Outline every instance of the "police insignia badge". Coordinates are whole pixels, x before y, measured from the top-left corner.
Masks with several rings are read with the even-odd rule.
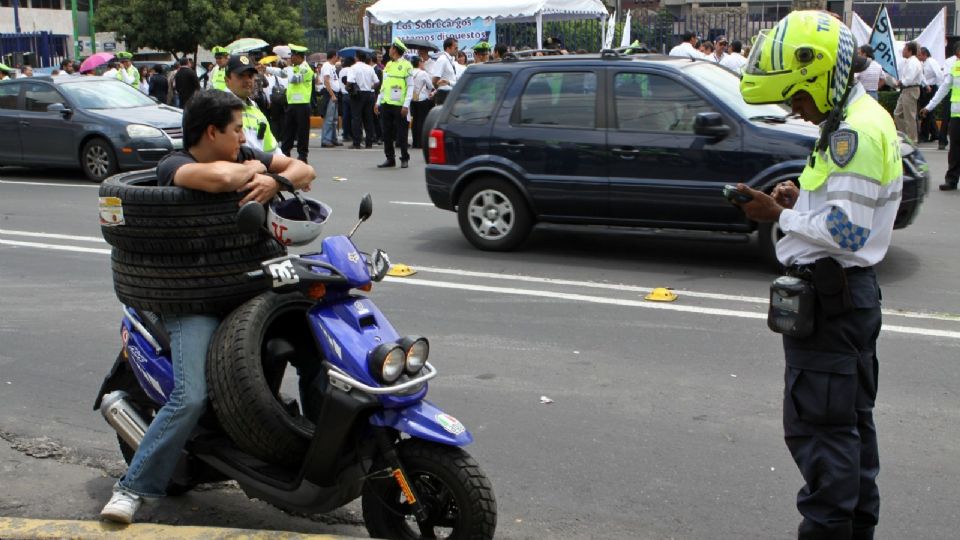
[[[830,144],[830,151],[833,161],[841,168],[845,167],[853,158],[856,152],[858,144],[858,136],[856,132],[848,129],[840,129],[831,135]]]

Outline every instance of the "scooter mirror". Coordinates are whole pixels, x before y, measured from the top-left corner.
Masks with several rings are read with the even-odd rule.
[[[240,231],[246,234],[253,233],[264,226],[266,215],[266,211],[264,207],[261,203],[254,201],[250,201],[243,205],[238,212],[237,217],[237,225]]]
[[[359,215],[359,219],[363,221],[367,220],[372,214],[373,209],[372,196],[368,193],[363,196],[360,204]]]

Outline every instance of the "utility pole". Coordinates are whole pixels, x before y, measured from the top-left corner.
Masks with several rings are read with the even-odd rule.
[[[71,4],[73,27],[74,59],[79,59],[80,55],[80,50],[78,20],[78,13],[77,0],[71,0]]]
[[[13,0],[13,6],[15,29],[15,33],[21,33],[21,30],[19,16],[19,0]]]
[[[88,22],[89,32],[91,39],[91,54],[96,53],[96,41],[95,32],[96,34],[95,25],[94,6],[95,0],[89,0],[88,18]]]

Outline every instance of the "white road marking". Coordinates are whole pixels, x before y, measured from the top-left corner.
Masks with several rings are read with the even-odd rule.
[[[388,201],[392,204],[403,205],[428,206],[434,206],[433,203],[425,202],[400,201]]]
[[[20,181],[0,180],[0,184],[11,184],[35,186],[45,186],[68,187],[95,188],[99,189],[99,184],[87,184],[79,183],[75,184],[42,182],[24,181]]]
[[[483,272],[447,268],[414,266],[417,271],[460,276],[566,286],[583,288],[633,292],[643,294],[651,292],[654,288],[639,286],[559,279],[520,275]],[[757,304],[767,304],[767,298],[681,290],[675,290],[680,296]],[[956,322],[960,321],[960,315],[948,313],[928,313],[895,309],[883,309],[882,314],[890,316]],[[71,240],[89,242],[105,243],[102,238],[0,229],[0,235],[6,235]],[[0,244],[25,247],[34,247],[58,250],[110,254],[110,249],[97,249],[28,242],[19,242],[8,240],[0,240]],[[646,301],[624,299],[611,302],[620,305],[631,306],[635,303],[643,307],[660,306],[678,306],[674,304],[652,304]],[[675,311],[695,310],[700,309],[711,310],[717,308],[700,308],[680,305]],[[541,291],[545,297],[562,297],[563,293]],[[749,313],[753,319],[754,313],[729,310],[719,310],[724,312],[739,313]],[[577,298],[600,298],[581,295],[572,295]],[[937,330],[928,330],[935,333],[926,335],[939,335]],[[692,311],[707,314],[713,313],[708,311]],[[411,278],[399,278],[410,282]]]
[[[23,242],[10,240],[0,239],[0,245],[8,245],[18,247],[31,247],[45,249],[66,251],[103,254],[109,255],[112,251],[109,249],[85,248],[81,247],[31,242]]]
[[[4,229],[0,229],[0,235],[6,235],[32,237],[43,238],[69,240],[88,242],[106,243],[102,238],[85,236],[79,236],[37,232],[8,230]]]

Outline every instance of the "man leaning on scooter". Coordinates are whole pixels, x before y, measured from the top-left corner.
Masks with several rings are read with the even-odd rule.
[[[183,116],[184,150],[170,154],[157,167],[158,184],[215,193],[245,192],[241,205],[251,201],[268,203],[283,187],[279,178],[285,178],[297,189],[306,189],[315,176],[313,167],[285,156],[268,154],[246,147],[241,115],[244,104],[233,94],[213,90],[197,93],[188,103]],[[221,319],[216,313],[158,313],[170,336],[174,381],[174,390],[149,427],[124,476],[117,482],[112,496],[101,512],[102,519],[129,524],[145,498],[163,497],[186,441],[204,411],[207,395],[205,368],[208,345]]]

